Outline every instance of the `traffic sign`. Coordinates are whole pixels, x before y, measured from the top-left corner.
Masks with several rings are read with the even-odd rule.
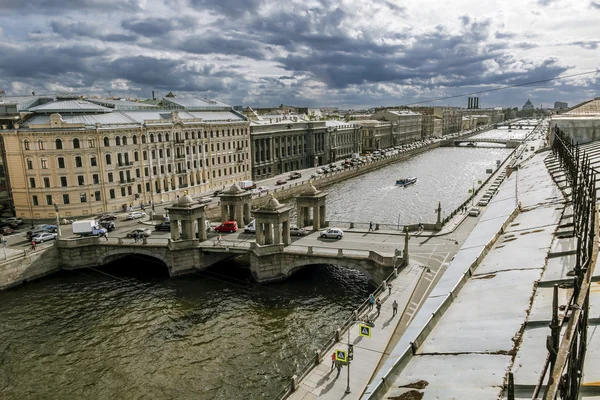
[[[347,352],[343,350],[340,350],[336,349],[335,352],[336,356],[336,360],[342,362],[347,362]]]
[[[361,324],[359,326],[359,332],[360,336],[367,337],[369,337],[370,339],[371,333],[371,327],[367,325]]]

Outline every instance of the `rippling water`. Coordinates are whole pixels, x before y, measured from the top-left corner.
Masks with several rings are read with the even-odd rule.
[[[66,272],[0,293],[0,399],[95,399],[118,398],[161,399],[240,399],[273,398],[296,371],[369,294],[368,280],[355,270],[321,265],[305,269],[285,282],[259,286],[253,283],[245,266],[237,263],[222,264],[192,277],[167,280],[165,267],[141,258],[127,258],[101,270]],[[399,215],[402,222],[434,221],[438,199],[446,211],[454,208],[466,198],[474,179],[485,179],[485,170],[510,152],[505,149],[471,149],[443,148],[414,157],[406,161],[333,186],[329,190],[328,215],[329,220],[395,222]],[[405,189],[395,187],[394,180],[404,176],[418,176],[418,183]]]

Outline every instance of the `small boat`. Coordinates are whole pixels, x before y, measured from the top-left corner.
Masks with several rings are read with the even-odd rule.
[[[416,183],[417,179],[416,177],[410,177],[408,178],[397,179],[396,181],[396,184],[405,187],[412,184]]]

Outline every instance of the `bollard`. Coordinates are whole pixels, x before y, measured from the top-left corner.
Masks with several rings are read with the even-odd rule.
[[[291,388],[292,392],[295,392],[298,388],[298,377],[297,375],[293,375],[291,379]]]
[[[350,229],[354,229],[355,225],[354,227],[354,222],[350,222]]]
[[[379,227],[379,223],[376,223],[375,229],[376,231],[380,229]]]
[[[313,252],[313,248],[312,246],[308,246],[307,252],[308,254],[312,254]]]
[[[338,251],[337,255],[341,257],[342,255],[343,257],[343,249],[338,249]]]
[[[321,363],[323,359],[322,357],[321,350],[316,350],[316,363],[317,365]]]
[[[145,245],[148,243],[147,240],[147,239],[144,235],[143,239],[142,244]]]
[[[118,238],[118,244],[121,245],[123,244],[123,242],[122,238]]]
[[[336,342],[340,342],[341,340],[341,331],[339,327],[336,331]]]
[[[353,320],[356,320],[354,321],[358,320],[358,310],[354,310],[353,313]]]
[[[394,268],[394,278],[397,278],[398,276],[398,269],[396,268]]]

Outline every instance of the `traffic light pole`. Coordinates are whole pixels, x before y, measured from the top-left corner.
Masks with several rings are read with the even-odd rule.
[[[345,393],[347,394],[351,393],[350,384],[350,366],[351,362],[349,358],[350,351],[349,350],[351,345],[350,342],[350,326],[348,329],[348,358],[347,362],[348,362],[347,381],[347,387]]]

